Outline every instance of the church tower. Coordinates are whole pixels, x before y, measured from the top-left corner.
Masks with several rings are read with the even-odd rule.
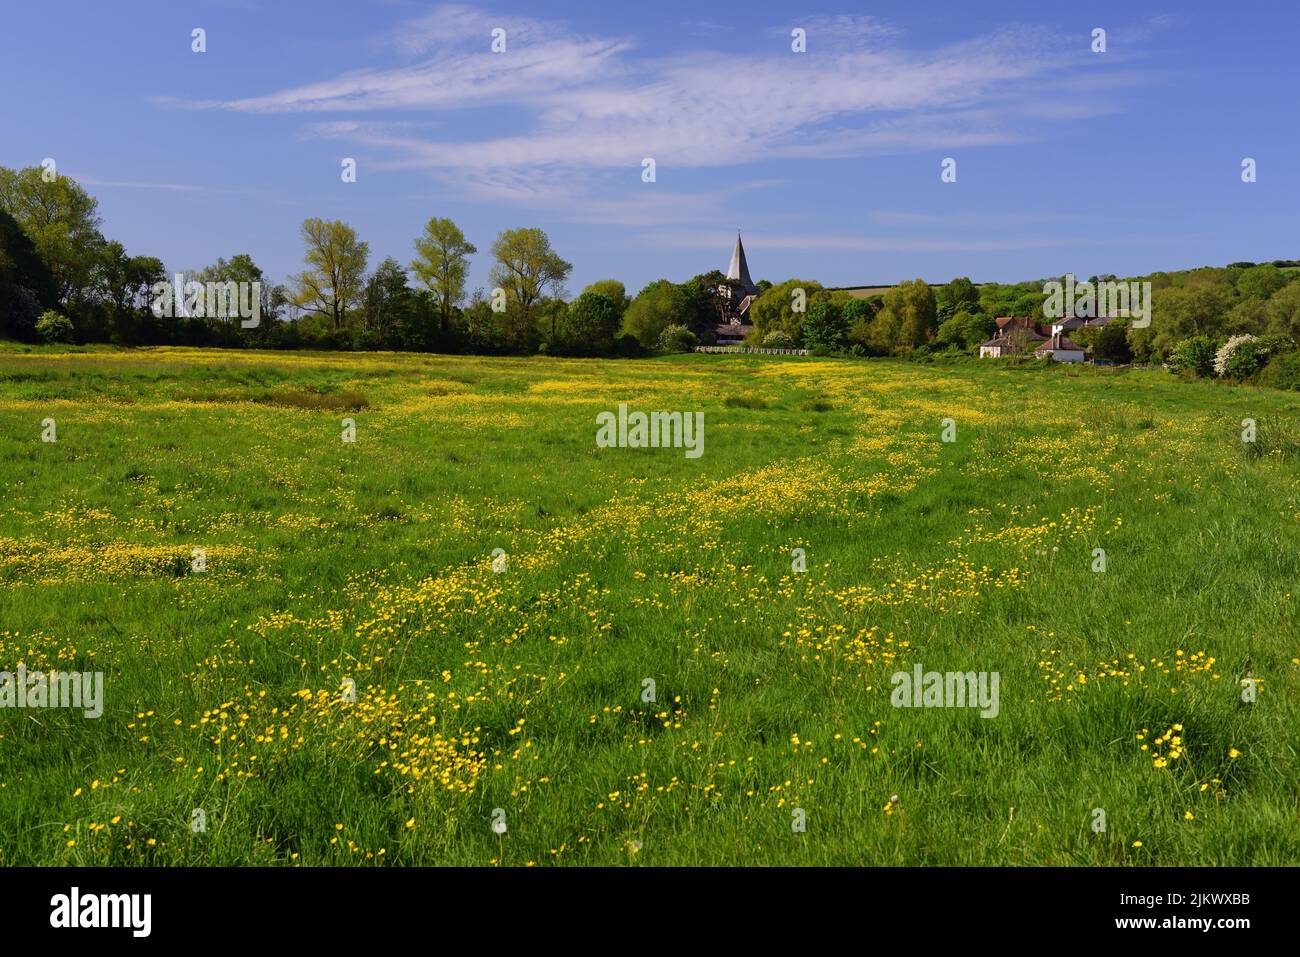
[[[736,242],[726,275],[727,279],[738,281],[742,297],[757,295],[758,290],[751,278],[739,230],[738,230]]]
[[[717,327],[715,334],[719,342],[740,340],[751,325],[747,315],[749,307],[760,292],[751,277],[739,230],[726,276],[727,281],[718,286],[722,324]]]

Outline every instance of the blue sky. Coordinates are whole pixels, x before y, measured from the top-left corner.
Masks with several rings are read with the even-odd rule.
[[[574,269],[569,289],[614,276],[634,290],[660,276],[677,280],[727,264],[736,227],[743,229],[754,279],[806,278],[836,286],[970,275],[976,281],[1013,281],[1063,273],[1134,272],[1300,256],[1300,113],[1295,105],[1300,4],[1282,3],[883,2],[837,6],[766,2],[509,2],[465,5],[356,1],[44,2],[5,5],[0,63],[0,166],[34,165],[49,156],[99,198],[106,235],[180,270],[246,251],[276,280],[301,268],[300,222],[309,215],[345,219],[370,243],[372,264],[391,254],[408,263],[413,239],[431,215],[452,217],[478,247],[470,284],[485,286],[491,240],[504,226],[541,226]],[[341,182],[342,158],[358,160],[358,182]],[[1241,183],[1242,158],[1257,160],[1258,182]],[[957,159],[957,182],[939,181],[944,157]],[[207,30],[207,53],[190,51],[194,27]],[[807,53],[790,51],[794,27],[807,30]],[[1105,54],[1089,49],[1095,26],[1107,30]],[[489,52],[495,27],[506,30],[506,52]],[[642,183],[643,158],[655,158],[657,182]]]

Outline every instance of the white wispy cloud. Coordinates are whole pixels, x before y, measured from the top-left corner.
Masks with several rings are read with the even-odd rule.
[[[1025,237],[992,239],[977,237],[932,238],[928,237],[907,238],[894,235],[873,236],[869,235],[773,233],[766,231],[745,239],[746,249],[767,250],[844,251],[878,253],[938,253],[995,252],[1068,247],[1083,245],[1127,245],[1138,241],[1121,237],[1082,242],[1072,237]],[[713,230],[684,232],[658,231],[640,234],[637,238],[651,244],[670,244],[674,247],[708,249],[726,248],[729,239],[735,234]]]
[[[1104,114],[1122,92],[1144,81],[1144,74],[1130,67],[1119,76],[1085,72],[1087,43],[1040,28],[1012,26],[963,42],[925,50],[903,45],[897,27],[872,17],[814,17],[754,34],[754,45],[665,57],[645,52],[629,37],[585,35],[556,22],[495,14],[459,5],[445,5],[401,25],[386,44],[414,62],[387,68],[369,68],[249,97],[172,104],[252,113],[347,114],[349,118],[308,124],[305,135],[344,139],[370,152],[369,168],[423,171],[468,196],[492,201],[562,208],[621,175],[639,175],[642,159],[652,156],[661,169],[739,166],[761,160],[836,158],[1024,142],[1045,135],[1047,118],[1074,119]],[[637,223],[690,212],[688,199],[662,195],[663,211],[640,199],[610,199],[602,205],[613,216],[620,207]],[[808,53],[795,55],[788,47],[792,25],[808,30]],[[489,52],[491,30],[506,30],[507,53]],[[1144,21],[1142,30],[1159,29],[1160,21]]]

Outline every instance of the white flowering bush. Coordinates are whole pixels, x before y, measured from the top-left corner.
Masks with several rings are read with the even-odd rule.
[[[1231,337],[1216,353],[1213,366],[1216,376],[1233,378],[1238,380],[1245,379],[1259,370],[1266,359],[1269,351],[1268,344],[1253,335],[1244,334]]]

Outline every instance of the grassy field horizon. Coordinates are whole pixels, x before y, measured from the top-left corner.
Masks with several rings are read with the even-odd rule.
[[[0,670],[104,672],[104,713],[0,707],[0,865],[741,865],[1285,865],[1300,862],[1300,770],[1296,742],[1300,654],[1294,586],[1300,566],[1300,395],[1175,378],[1162,371],[714,355],[615,360],[185,349],[46,348],[0,347],[0,461],[7,494],[0,520]],[[705,449],[597,447],[597,414],[634,409],[704,414]],[[997,674],[1001,698],[995,717],[968,707],[895,707],[893,675],[922,671]]]

